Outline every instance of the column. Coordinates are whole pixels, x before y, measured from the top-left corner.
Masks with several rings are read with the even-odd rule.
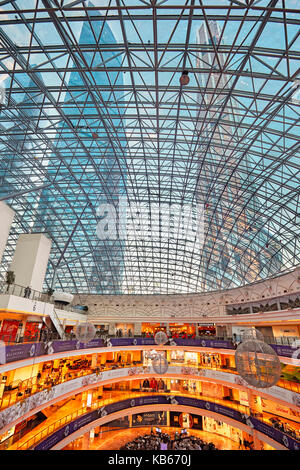
[[[252,433],[253,439],[253,446],[254,450],[261,450],[261,443],[258,437],[258,433],[257,431],[253,429],[253,435]]]
[[[115,323],[109,323],[109,326],[108,333],[110,336],[114,336],[115,334]]]
[[[90,433],[89,431],[83,435],[82,446],[82,450],[89,450],[90,440]]]
[[[91,367],[93,368],[97,366],[97,360],[98,354],[96,353],[94,354],[92,354],[92,356]]]
[[[227,337],[232,337],[232,325],[226,325],[226,331]]]
[[[13,259],[10,268],[15,274],[15,283],[24,287],[28,286],[33,290],[42,291],[45,276],[49,258],[51,246],[51,240],[47,238],[44,234],[21,234],[19,237]]]
[[[134,323],[134,336],[141,336],[141,330],[142,324],[140,323]]]
[[[1,264],[3,254],[5,250],[10,230],[10,228],[14,218],[15,212],[7,205],[4,202],[0,201],[0,218],[1,222],[0,239],[0,262]]]

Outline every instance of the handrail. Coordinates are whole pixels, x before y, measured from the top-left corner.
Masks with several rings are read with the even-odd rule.
[[[63,326],[61,323],[59,318],[56,312],[55,308],[53,308],[53,310],[52,314],[55,319],[55,323],[53,320],[54,325],[57,330],[57,331],[63,341],[65,338],[65,334]],[[55,324],[56,321],[61,331],[58,331],[58,329],[56,325]],[[51,314],[50,317],[51,319]]]
[[[26,286],[21,286],[17,284],[8,284],[4,281],[3,281],[1,282],[0,283],[0,294],[5,294],[14,295],[20,297],[27,298],[33,300],[47,301],[49,303],[53,303],[51,302],[50,301],[50,296],[46,293],[29,288],[28,291]]]
[[[28,338],[21,338],[16,341],[13,334],[9,336],[5,334],[0,335],[0,341],[1,341],[8,345],[27,343],[37,343],[47,341],[59,340],[64,341],[64,340],[58,337],[58,333],[48,329],[47,331],[43,330],[37,332],[30,340],[26,341]],[[242,337],[238,335],[235,337],[224,335],[225,336],[209,335],[203,335],[199,336],[191,335],[188,337],[185,335],[177,335],[169,337],[175,339],[192,339],[218,341],[227,341],[232,342],[233,346],[235,346],[241,342]],[[298,349],[300,343],[300,337],[293,336],[289,337],[262,336],[265,342],[271,345],[295,347],[295,344],[299,342],[296,346]],[[113,338],[122,340],[123,339],[132,339],[143,338],[154,339],[153,335],[144,336],[142,335],[127,336],[119,337],[114,334],[106,335],[101,335],[97,333],[94,339],[100,339],[102,338],[109,339]],[[66,339],[71,340],[77,339],[74,333],[65,333]],[[45,337],[41,338],[44,331],[45,333]],[[56,312],[55,314],[61,324]]]

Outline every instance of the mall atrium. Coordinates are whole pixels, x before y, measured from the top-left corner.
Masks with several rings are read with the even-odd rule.
[[[65,450],[73,453],[84,450],[161,452],[208,450],[247,451],[300,450],[300,269],[299,226],[300,0],[0,0],[0,450]]]

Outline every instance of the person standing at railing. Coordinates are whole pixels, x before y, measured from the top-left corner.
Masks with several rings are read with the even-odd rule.
[[[31,293],[31,289],[30,286],[27,286],[24,291],[24,298],[29,298]]]

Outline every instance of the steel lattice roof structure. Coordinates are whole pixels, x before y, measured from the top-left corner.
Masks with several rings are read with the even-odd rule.
[[[19,233],[44,232],[53,242],[46,280],[46,285],[73,292],[108,294],[164,294],[214,291],[247,284],[279,274],[299,265],[299,126],[300,82],[299,72],[300,40],[300,6],[297,0],[52,0],[0,0],[0,84],[1,88],[0,137],[0,198],[17,212],[2,265],[2,274],[8,269]],[[167,213],[172,223],[181,217],[183,207],[189,208],[191,221],[177,234],[163,223]],[[99,236],[100,225],[105,232],[122,213],[126,217],[121,237],[119,225],[115,234],[104,239]],[[201,244],[193,224],[199,206],[203,217]],[[183,70],[188,73],[189,83],[185,85],[180,82]]]

